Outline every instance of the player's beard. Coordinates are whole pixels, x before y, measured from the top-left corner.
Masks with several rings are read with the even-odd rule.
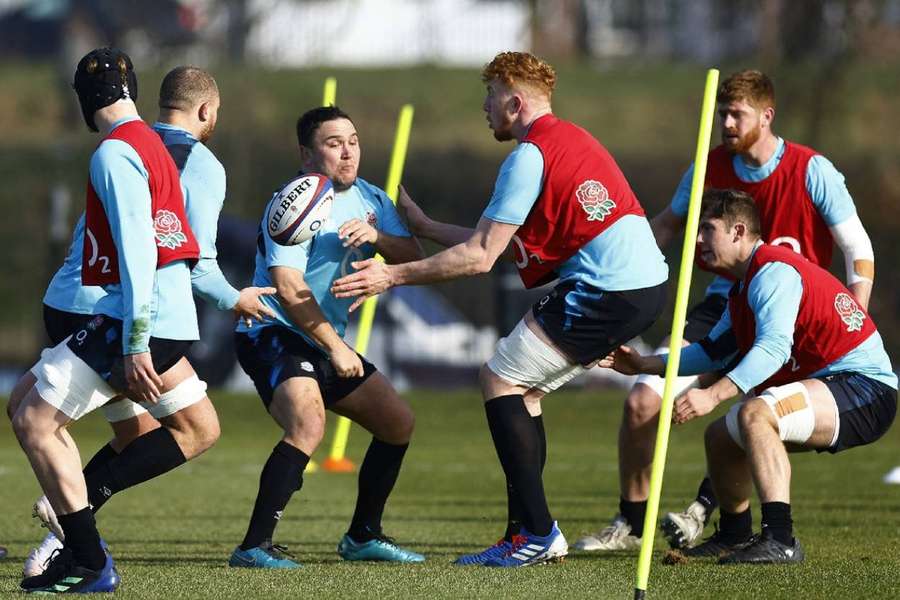
[[[737,133],[732,130],[723,131],[723,142],[730,153],[735,154],[742,154],[748,151],[761,137],[761,129],[757,128],[752,128],[747,134],[740,136],[736,142],[732,145],[727,144],[725,136],[728,134]]]
[[[204,125],[203,129],[199,132],[198,139],[200,142],[205,144],[212,136],[216,125],[216,121],[209,121]]]

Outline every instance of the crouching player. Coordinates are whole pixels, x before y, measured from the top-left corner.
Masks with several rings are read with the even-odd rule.
[[[753,199],[741,191],[709,190],[704,196],[698,240],[703,260],[714,267],[730,272],[738,282],[729,293],[728,310],[706,338],[681,350],[680,375],[697,374],[737,363],[727,374],[707,389],[692,389],[676,400],[673,419],[679,424],[708,413],[720,402],[741,392],[746,398],[707,428],[705,438],[708,471],[721,508],[720,529],[707,541],[683,552],[688,557],[721,557],[719,563],[786,563],[803,561],[804,553],[792,530],[789,452],[809,450],[834,453],[873,442],[884,434],[896,416],[897,382],[881,338],[870,316],[859,306],[847,288],[825,270],[787,248],[764,244],[760,239],[759,217]],[[624,346],[600,363],[624,373],[664,374],[666,356],[642,356]],[[749,500],[753,484],[761,501],[762,535],[753,536]]]
[[[259,234],[254,285],[276,287],[278,298],[264,297],[277,316],[249,327],[239,324],[235,342],[241,366],[253,380],[268,412],[284,431],[261,472],[258,494],[245,539],[234,551],[228,564],[233,567],[294,568],[299,565],[286,555],[284,547],[271,543],[275,527],[293,493],[301,488],[304,468],[324,435],[326,408],[357,422],[374,435],[360,470],[357,505],[350,527],[337,549],[344,560],[424,561],[424,556],[399,547],[381,532],[381,519],[385,504],[397,478],[414,427],[413,413],[384,376],[342,340],[352,300],[336,300],[329,292],[332,282],[348,271],[350,263],[381,253],[388,261],[401,262],[422,258],[422,250],[402,225],[391,201],[381,190],[356,177],[361,153],[358,136],[351,119],[336,107],[320,107],[307,112],[298,120],[297,129],[303,172],[321,172],[332,180],[336,193],[330,218],[314,239],[295,246],[281,246],[271,240],[264,219]]]

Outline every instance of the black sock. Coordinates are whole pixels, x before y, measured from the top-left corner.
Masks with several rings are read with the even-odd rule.
[[[752,535],[752,516],[749,508],[741,513],[730,513],[720,509],[720,527],[719,532],[720,536],[725,543],[736,544],[746,542]]]
[[[519,534],[522,524],[522,509],[520,501],[508,479],[507,480],[508,520],[504,538],[507,542],[512,542],[512,537]],[[546,437],[542,418],[542,414],[532,417],[532,418],[538,433],[540,441],[541,457],[541,471],[543,471],[546,461],[547,452]]]
[[[710,477],[706,476],[701,483],[697,492],[696,501],[702,504],[706,510],[706,517],[705,521],[708,522],[710,515],[718,507],[718,501],[715,495]]]
[[[619,508],[619,512],[625,519],[631,527],[631,535],[640,538],[642,537],[647,505],[647,501],[639,501],[635,502],[626,500],[620,497]]]
[[[793,545],[793,539],[791,509],[790,504],[781,502],[769,502],[761,504],[762,514],[762,527],[764,531],[768,531],[774,539],[789,546]]]
[[[102,569],[105,563],[105,554],[101,546],[99,533],[97,530],[93,514],[88,507],[74,513],[56,516],[65,536],[65,546],[71,549],[76,563],[89,569],[96,570]]]
[[[485,403],[487,419],[498,457],[515,494],[521,502],[523,524],[528,531],[536,535],[543,536],[548,535],[552,529],[553,522],[547,505],[543,487],[541,469],[541,437],[533,420],[527,412],[522,395],[510,395],[494,398]]]
[[[160,427],[136,438],[117,455],[100,464],[90,471],[85,470],[88,498],[93,512],[97,512],[113,494],[161,475],[185,463],[186,459],[171,432],[166,427]],[[95,463],[93,458],[88,465]]]
[[[355,510],[348,533],[354,541],[362,543],[375,538],[381,531],[381,521],[385,505],[398,477],[402,462],[409,444],[393,445],[373,438],[360,469],[358,481],[358,495]]]
[[[119,455],[112,447],[109,443],[98,450],[95,454],[83,468],[83,473],[85,476],[101,468],[110,461]]]
[[[310,459],[306,453],[281,440],[274,448],[261,473],[259,489],[247,532],[240,548],[246,550],[260,545],[267,540],[271,540],[276,526],[293,493],[302,487],[302,475]]]

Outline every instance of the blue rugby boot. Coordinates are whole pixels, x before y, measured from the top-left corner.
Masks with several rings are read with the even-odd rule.
[[[64,548],[53,556],[43,574],[23,579],[21,583],[21,588],[28,593],[44,594],[85,593],[109,593],[115,591],[119,586],[121,579],[111,555],[106,551],[104,566],[98,570],[89,569],[77,564],[68,548]]]
[[[407,563],[418,563],[425,561],[425,556],[397,545],[393,539],[381,533],[375,534],[374,538],[365,542],[356,542],[348,533],[343,536],[337,547],[337,553],[346,561],[381,561]]]
[[[552,562],[560,562],[568,553],[568,545],[555,520],[551,532],[546,536],[538,536],[529,532],[523,527],[521,531],[522,539],[509,550],[504,557],[490,559],[485,562],[483,566],[496,567],[521,567]]]
[[[231,556],[228,563],[229,567],[246,568],[279,569],[294,569],[300,567],[300,563],[293,560],[294,556],[287,551],[287,547],[275,544],[267,540],[258,546],[246,550],[236,547]]]
[[[525,538],[520,535],[514,535],[511,542],[503,538],[499,540],[493,545],[477,553],[463,555],[456,559],[453,564],[461,566],[469,566],[482,565],[489,560],[497,558],[503,558],[511,551],[514,546],[523,542]]]

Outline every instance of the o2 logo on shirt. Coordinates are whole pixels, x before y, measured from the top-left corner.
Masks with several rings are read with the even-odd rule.
[[[91,255],[88,260],[88,266],[92,267],[99,262],[102,262],[101,271],[104,274],[111,273],[111,269],[109,267],[109,257],[104,255],[99,255],[99,245],[95,237],[89,228],[85,227],[85,232],[91,246]]]
[[[526,268],[530,263],[532,259],[540,263],[544,261],[536,254],[532,253],[531,255],[528,254],[522,241],[517,235],[513,235],[512,240],[511,240],[514,246],[514,258],[517,268],[522,269]]]

